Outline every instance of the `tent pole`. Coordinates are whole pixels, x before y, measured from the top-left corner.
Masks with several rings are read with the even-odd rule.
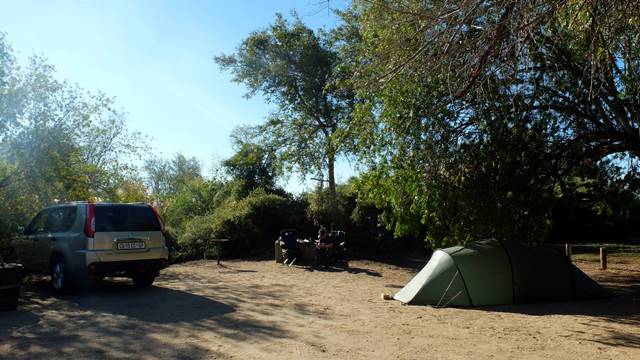
[[[444,297],[447,293],[453,282],[457,277],[459,273],[459,269],[454,275],[451,280],[449,284],[443,293],[436,307],[439,307]],[[448,304],[450,301],[447,303]]]
[[[452,297],[447,303],[442,306],[442,307],[446,307],[456,298],[464,291],[462,290],[460,290],[457,294]]]

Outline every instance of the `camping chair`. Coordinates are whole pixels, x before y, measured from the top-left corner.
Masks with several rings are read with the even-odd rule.
[[[336,245],[337,246],[341,248],[342,250],[346,251],[346,234],[344,231],[338,230],[334,230],[336,231],[331,231],[330,236]]]
[[[331,251],[331,256],[328,260],[329,263],[335,263],[338,261],[344,261],[346,264],[346,260],[344,260],[345,255],[347,250],[346,245],[346,232],[339,230],[335,230],[330,232],[329,237],[330,241],[333,243],[334,247],[332,253]]]
[[[285,266],[288,262],[290,267],[301,255],[301,250],[297,240],[298,238],[298,231],[295,229],[286,229],[281,231],[279,239]]]
[[[345,262],[347,262],[346,258],[347,252],[347,233],[341,230],[332,231],[334,235],[336,250],[336,260],[340,260]]]

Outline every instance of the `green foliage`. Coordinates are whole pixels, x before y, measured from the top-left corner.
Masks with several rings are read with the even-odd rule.
[[[238,182],[239,192],[238,196],[242,197],[247,195],[254,190],[260,188],[270,191],[276,190],[277,165],[272,153],[266,151],[264,147],[260,145],[246,142],[237,143],[237,151],[233,156],[223,162],[224,167],[232,178]]]
[[[185,232],[192,227],[191,223],[194,219],[205,218],[232,199],[236,191],[236,184],[232,182],[227,182],[217,179],[205,179],[200,172],[200,166],[196,159],[188,159],[179,154],[170,160],[158,159],[150,159],[145,163],[146,181],[151,190],[151,194],[162,216],[167,228],[167,244],[169,248],[172,262],[182,261],[200,258],[207,252],[210,256],[215,250],[214,245],[198,240],[191,241],[185,240]]]
[[[555,224],[550,235],[550,241],[566,243],[617,241],[636,239],[640,233],[640,224],[635,220],[640,214],[640,198],[638,191],[640,184],[637,171],[627,171],[619,161],[610,159],[574,174],[556,187],[555,192],[558,199],[552,218]]]
[[[610,196],[587,205],[580,203],[580,189],[570,186],[573,180],[606,188],[621,176],[610,170],[596,176],[594,169],[609,161],[611,154],[622,154],[623,161],[631,161],[640,154],[638,120],[634,109],[639,105],[638,48],[631,45],[638,42],[637,4],[618,2],[552,2],[474,1],[459,5],[454,12],[447,3],[408,0],[394,3],[383,1],[355,1],[350,9],[342,15],[345,23],[338,32],[345,40],[341,51],[353,76],[346,86],[358,90],[358,103],[349,133],[358,135],[359,155],[368,168],[358,185],[359,200],[380,209],[379,219],[396,237],[411,236],[425,237],[431,246],[443,246],[490,236],[537,243],[546,239],[560,208],[588,208],[595,214],[617,208]],[[627,186],[615,185],[615,193],[623,194],[626,209],[637,207],[637,195]],[[601,191],[592,188],[585,190],[591,197]]]
[[[0,144],[0,200],[4,204],[0,211],[0,238],[7,239],[15,232],[18,224],[24,224],[41,208],[59,202],[78,200],[126,201],[146,199],[146,190],[136,178],[137,174],[128,161],[138,154],[145,141],[140,135],[127,130],[123,114],[115,109],[113,100],[101,93],[90,93],[56,78],[55,68],[42,57],[32,56],[24,69],[19,68],[16,64],[10,47],[2,34],[0,40]]]
[[[332,227],[339,230],[343,230],[350,222],[349,216],[355,207],[355,194],[352,190],[352,184],[339,184],[337,187],[337,205],[336,209],[332,209],[330,191],[326,188],[318,187],[313,191],[304,194],[307,203],[306,214],[309,220],[316,226],[324,226],[329,229]]]
[[[193,217],[200,216],[204,216],[213,212],[225,202],[231,198],[232,190],[232,184],[219,182],[215,180],[195,179],[190,182],[179,192],[172,197],[162,213],[166,223],[172,228],[175,236],[181,237],[184,231],[185,226]]]
[[[342,220],[344,216],[344,209],[342,209],[340,205],[341,193],[337,193],[338,200],[337,201],[338,204],[337,209],[332,208],[331,203],[331,196],[329,192],[326,188],[317,188],[316,190],[307,194],[307,199],[309,206],[306,211],[309,219],[317,226],[325,226],[332,224],[340,228],[340,224],[336,224],[336,219]]]
[[[123,113],[114,109],[114,100],[101,93],[91,93],[56,78],[55,68],[42,57],[34,56],[22,70],[4,36],[0,33],[0,202],[0,254],[12,256],[6,240],[41,207],[68,200],[155,201],[172,236],[167,239],[175,261],[215,256],[222,250],[226,256],[250,256],[270,249],[281,228],[297,227],[304,236],[315,235],[314,224],[347,230],[350,247],[386,252],[393,238],[404,244],[418,238],[434,248],[490,237],[536,243],[543,241],[604,241],[624,239],[639,235],[640,197],[637,158],[640,154],[640,46],[639,2],[560,1],[471,1],[452,6],[447,2],[357,0],[341,15],[343,23],[331,32],[310,30],[294,13],[290,21],[277,14],[274,24],[250,34],[232,54],[215,57],[216,63],[248,88],[247,96],[261,95],[276,106],[264,124],[237,129],[233,137],[236,153],[222,164],[227,177],[204,178],[200,163],[179,153],[170,159],[151,158],[144,163],[144,180],[131,163],[145,145],[139,134],[128,131]],[[294,199],[277,186],[278,179],[293,171],[328,178],[328,185]],[[343,185],[335,184],[335,160],[353,155],[359,158],[363,174]],[[232,242],[222,246],[206,241],[211,238],[228,238]]]
[[[337,211],[335,173],[335,160],[349,150],[346,133],[353,103],[353,91],[333,85],[345,74],[337,69],[341,61],[332,35],[322,31],[313,32],[294,14],[291,23],[278,13],[274,23],[264,30],[254,32],[240,44],[235,54],[218,56],[214,59],[222,69],[231,71],[234,76],[232,81],[246,85],[249,91],[246,96],[253,96],[259,93],[277,106],[277,110],[271,114],[266,123],[253,129],[254,140],[273,153],[288,170],[297,170],[304,174],[327,172],[332,210]]]
[[[111,202],[124,203],[140,202],[149,203],[150,199],[145,186],[143,182],[136,173],[125,176],[118,174],[111,175],[115,178],[114,185],[109,191],[106,196]]]
[[[280,231],[285,228],[305,227],[304,205],[299,201],[272,194],[268,194],[261,190],[257,190],[241,200],[228,200],[210,214],[194,217],[186,224],[184,234],[179,242],[185,258],[201,258],[213,245],[205,240],[214,238],[221,239],[229,239],[232,241],[224,247],[231,255],[246,256],[256,254],[271,248]]]
[[[177,194],[189,186],[193,181],[202,179],[201,168],[199,161],[195,158],[188,158],[181,154],[176,154],[173,158],[169,159],[153,158],[147,159],[143,167],[147,176],[146,181],[151,196],[155,202],[157,207],[162,211],[165,207],[170,206],[171,200]]]
[[[17,103],[20,98],[19,90],[15,84],[19,81],[18,77],[16,61],[11,47],[7,41],[4,33],[0,32],[0,138],[3,138],[4,133],[13,127],[17,123],[18,109]]]

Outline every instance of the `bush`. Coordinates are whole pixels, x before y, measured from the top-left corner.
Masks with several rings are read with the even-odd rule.
[[[15,235],[11,224],[7,222],[0,218],[0,255],[4,261],[15,261],[16,257],[15,249],[12,243],[11,238]]]
[[[2,239],[0,239],[0,259],[1,259],[6,262],[12,262],[16,260],[16,255],[15,250],[12,243],[10,239],[6,238]]]
[[[345,186],[339,186],[336,190],[337,201],[335,212],[334,212],[331,205],[331,195],[328,188],[317,189],[310,193],[306,194],[306,198],[309,204],[306,210],[307,216],[316,226],[322,225],[338,229],[342,229],[345,225],[346,216],[345,215],[344,202],[346,201],[346,197],[344,189]]]
[[[262,190],[257,190],[241,200],[229,200],[210,214],[202,216],[197,216],[187,222],[184,232],[178,242],[180,249],[180,258],[184,260],[202,258],[205,253],[217,254],[216,244],[206,240],[218,238],[232,240],[224,249],[226,255],[243,257],[256,255],[272,249],[273,243],[282,229],[287,228],[294,228],[305,229],[309,227],[305,214],[305,204],[299,200],[272,194],[268,194]]]

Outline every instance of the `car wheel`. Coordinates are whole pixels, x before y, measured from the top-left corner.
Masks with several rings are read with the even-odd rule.
[[[132,277],[135,286],[140,287],[150,287],[153,283],[155,279],[155,276],[147,274],[139,274],[141,275],[136,275]]]
[[[51,267],[51,279],[54,290],[60,293],[69,293],[72,289],[70,275],[68,269],[68,265],[63,257],[58,257],[53,260]]]

